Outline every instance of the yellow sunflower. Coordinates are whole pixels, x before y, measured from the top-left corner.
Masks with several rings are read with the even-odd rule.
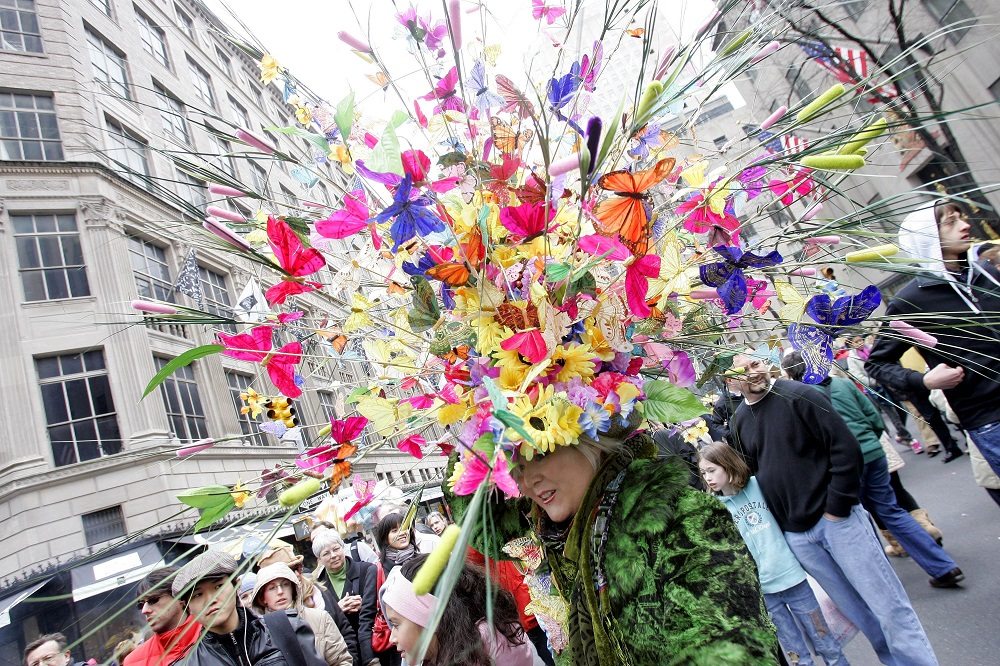
[[[525,361],[516,350],[507,351],[499,348],[499,342],[493,354],[495,366],[500,368],[498,383],[500,387],[506,390],[517,390],[533,366]]]
[[[543,454],[554,451],[556,446],[573,444],[582,432],[578,422],[582,409],[567,400],[564,393],[556,394],[552,386],[542,387],[534,401],[527,395],[519,395],[510,407],[510,411],[522,419],[525,431],[532,436],[529,443],[521,434],[512,430],[507,433],[514,442],[522,441],[521,454],[530,461],[536,451]]]
[[[588,344],[558,345],[552,357],[553,366],[559,369],[555,381],[566,382],[576,378],[587,380],[593,377],[596,368],[595,355]]]

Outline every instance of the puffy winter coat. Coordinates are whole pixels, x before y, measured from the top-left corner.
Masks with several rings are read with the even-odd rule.
[[[234,632],[221,635],[207,631],[200,641],[181,663],[185,666],[285,666],[289,663],[273,641],[262,620],[251,615],[244,609],[238,608],[239,624]],[[302,645],[312,647],[314,638],[311,629],[298,617],[289,616],[289,620]],[[237,661],[234,660],[224,643],[234,650],[238,657]]]

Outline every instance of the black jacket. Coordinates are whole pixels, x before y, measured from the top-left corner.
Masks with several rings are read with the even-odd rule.
[[[985,262],[978,262],[972,273],[971,290],[959,285],[952,285],[930,272],[909,282],[888,305],[887,317],[901,320],[936,337],[938,344],[930,349],[919,345],[918,350],[931,368],[943,363],[964,368],[965,376],[961,384],[944,392],[963,429],[973,429],[1000,420],[1000,287],[989,278],[1000,280],[1000,274],[995,267]],[[909,347],[918,345],[906,338],[896,334],[879,336],[865,365],[865,372],[880,384],[905,393],[926,391],[922,374],[899,365],[899,360]],[[965,283],[967,273],[959,281]]]
[[[324,602],[328,608],[335,607],[347,620],[352,629],[350,633],[356,637],[354,646],[348,644],[349,649],[355,657],[355,664],[365,665],[377,658],[372,649],[372,629],[376,613],[377,592],[376,585],[377,574],[375,565],[367,562],[355,561],[349,556],[345,556],[347,570],[343,596],[358,595],[362,596],[362,606],[358,613],[344,614],[338,607],[339,598],[333,588],[325,579],[325,571],[321,565],[314,573],[314,577],[326,586],[323,592]]]
[[[206,632],[196,645],[180,663],[184,666],[285,666],[290,663],[278,648],[261,619],[255,617],[242,608],[238,608],[239,624],[234,632],[222,635]],[[302,620],[292,613],[288,618],[301,645],[305,648],[314,649],[314,634]]]

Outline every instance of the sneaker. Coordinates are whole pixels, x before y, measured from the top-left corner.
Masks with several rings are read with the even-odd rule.
[[[943,460],[944,463],[948,463],[964,455],[964,451],[959,450],[955,452],[948,452],[946,456]]]
[[[918,440],[914,439],[910,444],[912,451],[916,454],[922,454],[924,451],[923,447]]]
[[[956,568],[939,577],[933,578],[930,579],[929,583],[932,587],[939,588],[955,588],[964,578],[964,574],[961,569],[956,567]]]

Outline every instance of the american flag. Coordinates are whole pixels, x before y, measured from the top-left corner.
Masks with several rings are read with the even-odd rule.
[[[868,54],[863,49],[836,45],[831,46],[821,41],[812,39],[803,39],[798,43],[808,57],[812,59],[829,71],[842,83],[850,85],[856,85],[869,76],[869,65]],[[869,101],[876,103],[880,101],[874,94],[877,94],[890,99],[896,97],[898,93],[895,85],[891,84],[870,90],[873,94]],[[860,92],[865,86],[859,86]]]
[[[772,133],[767,131],[760,131],[756,137],[763,145],[765,149],[772,153],[785,152],[789,154],[801,152],[808,147],[808,140],[802,138],[791,134],[786,134],[779,137]]]

